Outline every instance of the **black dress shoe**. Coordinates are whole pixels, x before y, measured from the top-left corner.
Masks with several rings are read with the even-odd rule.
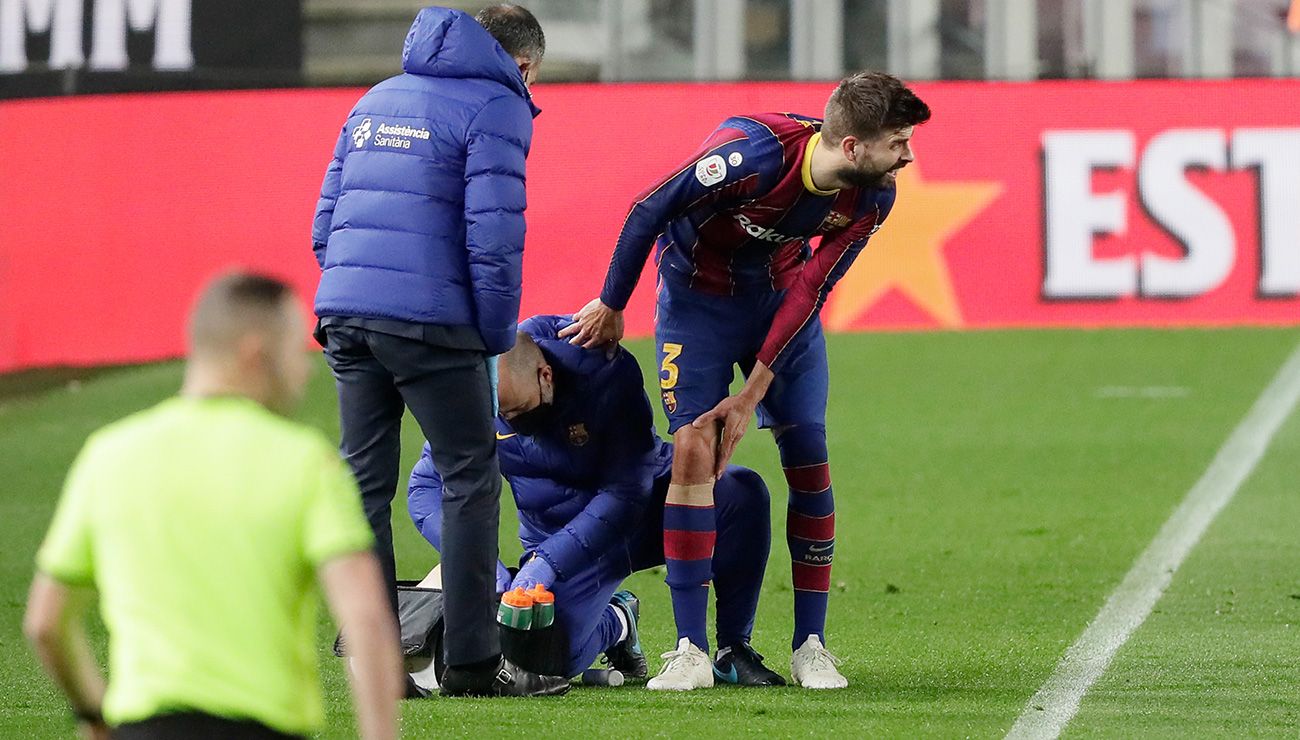
[[[430,697],[430,692],[416,684],[410,674],[404,673],[405,685],[404,699],[420,699]]]
[[[533,696],[557,696],[568,692],[570,685],[565,677],[540,675],[523,669],[502,658],[495,669],[488,671],[471,671],[448,666],[440,683],[439,692],[444,696],[514,697]]]

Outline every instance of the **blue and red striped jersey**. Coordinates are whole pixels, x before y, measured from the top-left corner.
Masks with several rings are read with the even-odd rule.
[[[723,122],[684,165],[639,195],[625,219],[600,297],[605,305],[621,310],[628,302],[652,247],[657,244],[657,262],[662,278],[683,281],[694,289],[713,294],[734,295],[763,291],[787,291],[758,359],[773,369],[789,340],[816,315],[829,292],[889,212],[895,196],[893,187],[817,190],[810,175],[811,151],[820,143],[821,120],[784,112],[732,117]],[[815,250],[809,240],[820,237]]]

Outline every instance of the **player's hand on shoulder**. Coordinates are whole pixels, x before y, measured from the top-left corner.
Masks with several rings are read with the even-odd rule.
[[[558,332],[559,337],[587,349],[603,347],[611,357],[616,353],[618,344],[624,333],[624,325],[623,312],[607,306],[598,298],[591,301],[574,315],[574,322]]]

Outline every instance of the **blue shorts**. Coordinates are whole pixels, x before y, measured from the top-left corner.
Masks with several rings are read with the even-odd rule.
[[[655,327],[661,397],[671,433],[695,420],[729,395],[737,366],[747,375],[753,367],[784,293],[765,293],[723,297],[694,290],[674,279],[660,276],[657,293]],[[767,428],[799,424],[824,424],[828,396],[829,376],[824,336],[819,318],[812,320],[792,340],[783,353],[784,360],[758,410],[759,427]]]

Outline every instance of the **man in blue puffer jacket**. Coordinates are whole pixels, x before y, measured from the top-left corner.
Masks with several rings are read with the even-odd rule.
[[[515,340],[525,229],[525,163],[536,113],[529,91],[546,46],[537,20],[522,7],[499,4],[473,18],[457,10],[430,7],[419,12],[404,42],[403,73],[377,84],[362,97],[347,117],[325,177],[313,227],[313,248],[322,273],[315,303],[320,341],[337,382],[341,419],[341,449],[358,481],[395,612],[396,592],[390,507],[398,479],[400,429],[404,406],[409,408],[432,446],[434,463],[449,485],[443,527],[444,597],[448,672],[441,684],[447,694],[546,693],[503,662],[494,617],[500,482],[492,423],[494,401],[490,358],[508,350]]]
[[[502,473],[509,482],[518,508],[519,538],[525,549],[519,572],[513,579],[498,565],[498,588],[547,586],[556,596],[556,625],[568,637],[567,675],[578,675],[603,651],[613,667],[632,677],[646,677],[647,668],[637,635],[639,603],[629,592],[617,590],[629,574],[659,565],[679,554],[665,551],[664,504],[672,465],[673,447],[657,436],[641,372],[635,358],[623,348],[610,359],[603,349],[583,349],[558,338],[558,331],[572,321],[566,316],[536,316],[520,324],[521,338],[501,362],[501,412],[496,422]],[[722,682],[760,686],[783,685],[783,678],[766,668],[749,643],[770,544],[769,493],[757,472],[731,465],[717,483],[717,544],[712,561],[716,584],[718,653],[713,672]],[[412,473],[407,506],[415,525],[435,548],[446,548],[439,538],[448,490],[431,461],[428,446]]]

